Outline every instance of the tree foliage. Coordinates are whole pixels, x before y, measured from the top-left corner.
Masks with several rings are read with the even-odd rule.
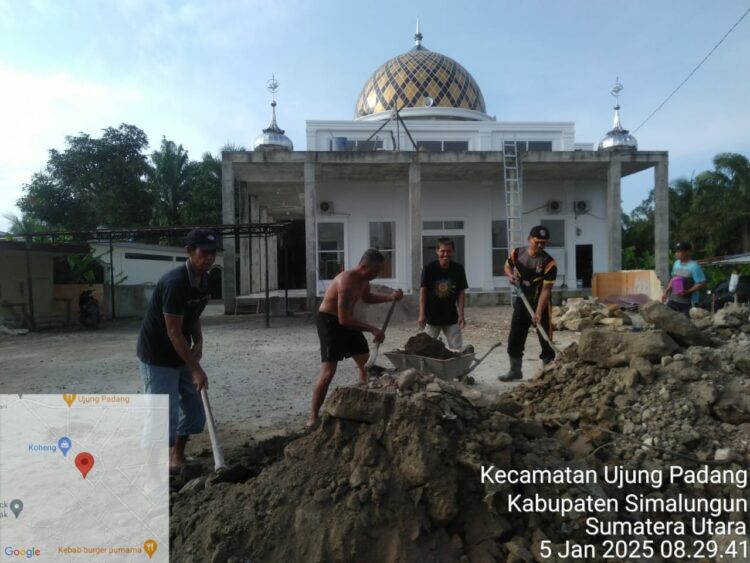
[[[160,150],[153,152],[151,156],[151,166],[148,171],[149,179],[149,188],[155,200],[153,223],[164,226],[181,224],[181,210],[189,198],[194,167],[189,161],[188,154],[181,145],[177,146],[174,142],[163,137]]]
[[[152,199],[145,182],[149,166],[142,152],[148,145],[147,137],[143,131],[134,126],[123,124],[116,128],[105,129],[101,138],[94,138],[84,133],[66,138],[67,147],[63,152],[53,149],[49,151],[49,157],[45,170],[33,176],[31,182],[23,187],[25,194],[17,204],[22,211],[48,223],[55,224],[70,230],[94,228],[102,223],[111,226],[137,226],[145,224],[143,210],[150,207]]]
[[[750,252],[750,162],[747,157],[734,153],[720,153],[713,159],[714,169],[703,172],[690,179],[683,178],[673,181],[669,188],[669,204],[670,238],[672,243],[683,240],[688,241],[693,245],[695,256],[699,258]],[[628,215],[623,217],[623,267],[627,269],[652,268],[654,260],[654,194],[653,189],[647,198]]]
[[[106,128],[99,139],[84,133],[66,138],[65,151],[50,150],[48,162],[43,170],[35,174],[23,188],[24,194],[17,204],[22,211],[24,220],[58,227],[67,230],[89,230],[101,225],[113,227],[166,226],[221,223],[221,159],[206,153],[199,162],[190,161],[187,149],[164,137],[159,148],[147,156],[148,140],[146,134],[134,125],[121,124],[118,128]]]

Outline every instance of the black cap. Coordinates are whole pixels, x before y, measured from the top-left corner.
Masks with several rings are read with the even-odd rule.
[[[680,241],[675,244],[675,251],[692,251],[692,246],[689,242],[685,241]]]
[[[537,225],[532,228],[529,234],[529,236],[540,240],[547,241],[550,239],[549,229],[543,226]]]
[[[216,235],[212,230],[203,228],[197,228],[190,231],[186,237],[186,246],[192,246],[207,251],[216,251],[217,249],[218,240]]]

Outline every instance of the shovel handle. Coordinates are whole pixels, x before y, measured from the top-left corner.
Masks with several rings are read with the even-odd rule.
[[[365,365],[365,369],[368,369],[374,365],[378,355],[380,346],[381,343],[376,343],[374,352],[367,361]],[[394,299],[390,307],[385,320],[382,328],[382,332],[385,333],[396,305],[397,301]]]
[[[519,289],[517,285],[514,284],[513,287],[516,295],[523,303],[530,317],[534,318],[534,313],[528,300],[521,289]],[[550,346],[556,354],[561,354],[560,350],[555,346],[547,333],[538,323],[535,327],[537,331],[542,337]],[[551,324],[551,318],[550,321]]]
[[[218,436],[216,430],[215,423],[206,389],[204,387],[201,391],[201,395],[204,407],[211,445],[215,463],[215,471],[218,471],[226,469],[226,465],[224,459],[223,452],[219,443]]]
[[[488,351],[479,359],[474,361],[475,362],[463,376],[464,377],[468,376],[491,352],[503,343],[499,341],[490,347]]]

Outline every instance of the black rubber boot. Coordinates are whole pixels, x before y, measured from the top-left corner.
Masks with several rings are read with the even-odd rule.
[[[522,358],[517,358],[509,356],[510,363],[510,367],[509,372],[505,374],[498,377],[499,380],[504,382],[522,379]]]

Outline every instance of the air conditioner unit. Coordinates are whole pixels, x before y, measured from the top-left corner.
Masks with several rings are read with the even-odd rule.
[[[591,205],[590,201],[578,200],[580,201],[574,201],[573,204],[574,212],[576,215],[588,213],[591,211]]]
[[[548,213],[553,214],[561,213],[563,205],[562,201],[558,200],[548,200],[546,208]]]
[[[328,201],[321,201],[319,204],[319,210],[323,213],[327,213],[329,214],[334,212],[334,207],[332,202]]]

